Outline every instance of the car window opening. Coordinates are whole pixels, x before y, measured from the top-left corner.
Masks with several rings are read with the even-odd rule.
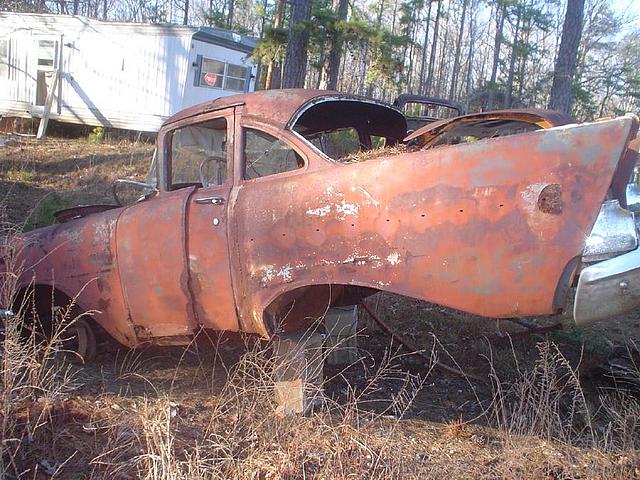
[[[356,153],[397,145],[406,134],[406,120],[400,112],[392,107],[377,103],[346,99],[318,102],[307,108],[293,124],[292,129],[303,137],[330,158],[336,161],[343,162],[348,161]]]
[[[244,137],[245,141],[244,150],[245,169],[244,174],[244,179],[253,179],[285,172],[295,170],[304,166],[304,162],[301,156],[287,144],[281,140],[265,132],[256,129],[246,128]]]
[[[532,122],[521,120],[491,120],[483,119],[480,120],[456,123],[436,137],[428,146],[430,148],[438,146],[451,145],[466,143],[471,143],[479,140],[512,135],[529,132],[541,129],[542,127]]]
[[[227,123],[225,118],[219,118],[178,129],[173,132],[171,138],[171,189],[176,189],[188,186],[205,186],[222,185],[227,177]]]

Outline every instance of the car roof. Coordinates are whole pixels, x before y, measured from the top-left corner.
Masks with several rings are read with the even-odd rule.
[[[177,113],[164,122],[164,126],[203,113],[234,106],[244,106],[243,115],[252,117],[271,124],[282,129],[286,128],[289,122],[305,104],[323,97],[338,97],[359,98],[355,96],[328,90],[292,89],[273,89],[222,97],[187,108]]]

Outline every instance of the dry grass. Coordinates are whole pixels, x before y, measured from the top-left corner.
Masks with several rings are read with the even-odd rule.
[[[364,151],[360,151],[352,153],[340,159],[340,163],[355,163],[362,162],[386,156],[391,156],[407,152],[407,148],[406,145],[396,145],[398,146],[376,148]]]
[[[493,393],[490,414],[491,423],[511,436],[533,436],[560,443],[564,445],[585,447],[599,451],[623,451],[634,452],[640,445],[640,403],[632,390],[618,388],[601,390],[597,397],[591,399],[580,378],[577,365],[572,365],[556,344],[546,341],[537,344],[538,356],[532,369],[521,370],[519,366],[517,379],[506,382],[501,381],[493,365],[490,374]],[[640,378],[640,370],[635,369],[636,378]]]
[[[0,438],[2,442],[0,461],[0,478],[12,478],[21,476],[24,460],[32,453],[51,446],[51,420],[62,407],[60,402],[74,387],[75,371],[68,362],[68,353],[64,347],[65,334],[77,319],[73,314],[74,302],[58,312],[53,321],[50,334],[45,338],[41,333],[40,320],[35,312],[31,296],[26,296],[17,307],[15,315],[4,318],[0,347]],[[0,305],[7,307],[15,304],[16,282],[22,267],[17,261],[18,247],[14,229],[5,226],[0,233],[0,259],[4,267],[0,272]],[[56,466],[45,462],[38,465],[51,473]],[[31,317],[29,323],[24,320]]]
[[[406,467],[394,457],[395,447],[390,438],[407,411],[415,394],[422,388],[428,376],[419,378],[393,368],[399,357],[391,353],[371,375],[363,389],[350,392],[348,401],[341,404],[325,397],[321,410],[311,416],[276,416],[273,389],[275,369],[270,345],[252,342],[238,363],[226,372],[227,382],[209,403],[206,411],[196,413],[200,420],[197,429],[186,428],[185,421],[190,415],[177,394],[169,392],[156,399],[143,398],[141,404],[128,407],[136,412],[119,423],[108,420],[104,428],[109,432],[106,442],[109,454],[99,457],[100,468],[111,475],[124,473],[140,478],[298,478],[302,475],[312,478],[347,478],[353,471],[367,471],[370,478],[402,477]],[[385,407],[378,412],[366,411],[360,408],[367,397],[389,378],[397,379],[402,374],[403,386]],[[385,428],[380,430],[379,423],[385,423]],[[124,444],[121,438],[129,438]]]
[[[42,142],[27,138],[20,138],[18,144],[0,148],[0,203],[7,206],[8,220],[14,223],[30,222],[33,227],[50,222],[53,211],[79,204],[98,203],[113,203],[111,184],[116,178],[131,178],[144,179],[153,153],[153,144],[125,141],[108,141],[99,144],[91,143],[84,139],[63,139],[49,138]]]

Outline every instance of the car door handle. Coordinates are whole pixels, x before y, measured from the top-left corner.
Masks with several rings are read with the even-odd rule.
[[[215,196],[213,197],[207,197],[199,198],[195,199],[195,203],[200,204],[208,204],[221,205],[225,203],[225,199],[221,197]]]

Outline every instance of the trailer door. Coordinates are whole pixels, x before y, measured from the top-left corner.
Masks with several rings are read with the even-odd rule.
[[[35,50],[36,54],[35,63],[35,78],[36,82],[33,103],[35,113],[42,113],[49,90],[54,87],[53,82],[55,71],[60,69],[61,61],[61,50],[62,42],[60,36],[42,35],[35,36]]]

